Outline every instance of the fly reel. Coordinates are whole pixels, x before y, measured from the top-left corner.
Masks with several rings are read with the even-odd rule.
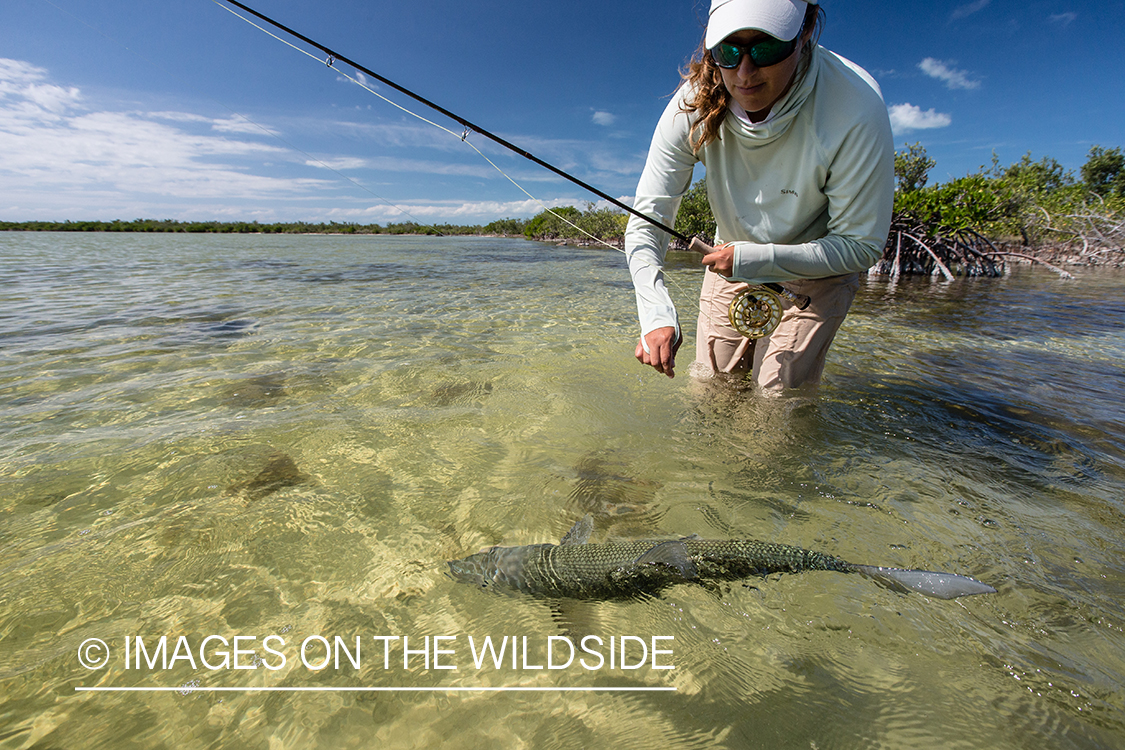
[[[750,339],[762,338],[772,333],[780,323],[782,315],[782,304],[780,295],[765,287],[753,286],[737,294],[731,302],[729,308],[729,319],[732,326],[741,334]]]

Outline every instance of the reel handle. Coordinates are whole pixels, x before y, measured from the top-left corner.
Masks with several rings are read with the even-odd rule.
[[[808,296],[797,294],[776,283],[767,283],[761,285],[773,291],[783,298],[796,306],[799,310],[805,310],[812,301]],[[689,246],[689,250],[701,253],[701,255],[706,255],[712,253],[715,249],[697,237],[693,237]]]

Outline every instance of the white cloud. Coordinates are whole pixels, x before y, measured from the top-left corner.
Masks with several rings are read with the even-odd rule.
[[[585,207],[588,201],[581,197],[567,197],[541,200],[485,201],[437,201],[426,203],[399,203],[394,206],[382,203],[359,208],[336,208],[318,215],[318,221],[353,221],[363,223],[394,222],[407,220],[411,216],[420,221],[425,221],[475,224],[486,223],[499,218],[530,218],[542,212],[545,206],[552,209],[567,206]],[[595,208],[617,208],[605,200],[593,201]],[[634,196],[619,196],[619,200],[628,205],[633,204]]]
[[[990,4],[991,0],[976,0],[973,2],[956,7],[951,14],[951,19],[956,20],[963,18],[976,13],[982,10]]]
[[[553,209],[565,206],[583,206],[584,201],[573,198],[545,200],[541,202],[532,200],[502,201],[442,201],[431,203],[408,203],[402,202],[392,205],[381,203],[362,208],[333,210],[325,214],[323,220],[350,221],[369,223],[404,221],[411,216],[418,220],[428,220],[437,223],[486,223],[499,218],[529,218],[544,210],[543,205]]]
[[[184,122],[204,124],[210,124],[214,119],[191,113],[168,111],[152,111],[150,112],[145,112],[144,116],[150,119],[155,119],[168,120],[174,122]]]
[[[209,120],[212,129],[217,132],[226,133],[262,135],[278,135],[277,131],[254,122],[240,115],[233,115],[229,118]]]
[[[923,112],[918,106],[907,103],[893,105],[888,108],[893,133],[896,135],[913,130],[939,128],[949,126],[952,121],[951,115],[936,112],[933,108]]]
[[[543,209],[533,200],[504,201],[512,192],[508,182],[457,137],[409,120],[390,122],[360,118],[271,118],[277,134],[299,144],[343,142],[341,149],[307,152],[264,137],[276,132],[233,114],[215,117],[196,112],[138,108],[134,101],[127,109],[115,108],[54,80],[46,69],[0,56],[0,218],[13,220],[153,217],[279,220],[403,220],[402,213],[388,206],[368,209],[372,196],[383,193],[421,220],[478,223],[505,216],[533,216]],[[516,134],[503,136],[567,171],[583,175],[595,185],[626,173],[634,183],[645,153],[626,153],[599,143],[574,139],[541,139]],[[568,194],[573,197],[543,200],[550,206],[583,205],[588,198],[552,173],[518,158],[477,133],[468,140],[493,158],[511,176],[538,196]],[[449,190],[464,190],[467,200],[427,200],[447,196]],[[354,185],[324,170],[326,166],[357,180]],[[599,111],[602,125],[615,121],[613,114]],[[416,196],[402,201],[383,188]],[[488,200],[495,184],[501,201]]]
[[[370,164],[369,160],[358,157],[338,157],[334,158],[326,158],[321,160],[315,159],[310,159],[305,161],[306,166],[331,169],[337,171],[355,170],[368,168]]]
[[[1077,19],[1077,14],[1073,12],[1063,12],[1065,13],[1054,14],[1049,16],[1049,22],[1056,23],[1061,25],[1064,27],[1068,26]]]
[[[616,121],[616,116],[608,112],[602,111],[595,111],[592,117],[593,123],[603,126],[610,126]]]
[[[0,104],[7,115],[22,120],[30,118],[46,121],[56,121],[59,115],[68,109],[78,105],[81,99],[78,89],[62,87],[44,82],[47,76],[46,70],[22,61],[0,58]]]
[[[126,205],[158,196],[171,197],[187,204],[200,199],[293,196],[330,182],[308,179],[285,179],[251,173],[236,161],[241,157],[251,157],[251,165],[266,157],[288,156],[288,151],[279,147],[212,134],[216,132],[238,133],[246,130],[237,119],[223,120],[176,112],[92,111],[76,88],[57,86],[47,81],[47,71],[18,60],[0,59],[0,204],[20,206],[22,211],[36,212],[29,203],[34,195],[43,203],[39,211],[64,211],[88,216],[88,206]]]
[[[500,176],[499,172],[484,162],[469,164],[460,164],[447,161],[439,161],[386,157],[361,158],[345,156],[308,160],[304,163],[308,166],[326,168],[339,171],[352,170],[372,170],[383,173],[430,174],[465,176],[483,179],[489,179]],[[521,182],[557,179],[545,173],[522,174],[515,178]]]
[[[45,110],[56,114],[60,113],[78,103],[81,98],[78,89],[73,87],[64,89],[58,86],[47,84],[31,84],[22,92],[28,101]]]
[[[948,89],[978,89],[981,81],[971,79],[967,71],[951,68],[947,63],[928,56],[918,66],[926,75],[944,82]]]
[[[13,91],[21,90],[25,87],[46,78],[47,71],[24,61],[4,58],[0,58],[0,98]]]

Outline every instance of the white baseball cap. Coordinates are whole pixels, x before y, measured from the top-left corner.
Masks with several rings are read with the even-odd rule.
[[[759,30],[782,41],[789,41],[795,38],[801,30],[807,6],[817,4],[819,0],[712,0],[704,45],[709,49],[713,48],[729,35],[745,29]]]

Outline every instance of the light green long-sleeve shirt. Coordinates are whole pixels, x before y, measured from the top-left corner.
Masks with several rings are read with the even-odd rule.
[[[688,134],[695,115],[682,112],[686,86],[673,97],[657,125],[633,206],[671,227],[697,161],[705,164],[708,195],[717,224],[715,243],[735,242],[733,278],[754,283],[779,282],[802,278],[821,278],[866,270],[879,259],[889,228],[894,192],[894,150],[888,114],[876,82],[862,68],[819,46],[812,54],[806,74],[772,109],[766,121],[752,124],[729,111],[718,137],[694,155]],[[669,236],[634,216],[628,223],[625,248],[636,292],[642,335],[663,326],[678,326],[675,308],[663,282],[662,268]]]

